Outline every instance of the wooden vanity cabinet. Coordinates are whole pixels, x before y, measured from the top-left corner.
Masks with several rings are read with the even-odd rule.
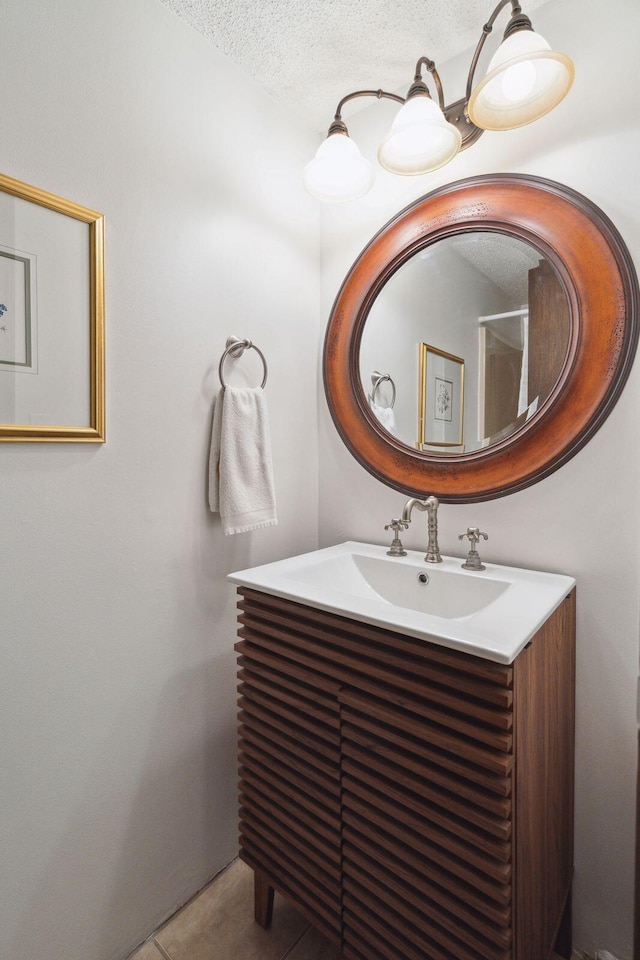
[[[292,901],[322,933],[339,944],[347,960],[546,960],[553,948],[570,956],[570,897],[573,856],[573,792],[575,591],[570,594],[511,665],[502,665],[241,587],[239,604],[241,857],[256,871],[256,920],[268,927],[274,888]]]

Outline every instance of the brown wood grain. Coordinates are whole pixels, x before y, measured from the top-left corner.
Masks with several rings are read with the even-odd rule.
[[[508,878],[496,879],[467,861],[466,857],[459,857],[451,850],[434,843],[420,831],[413,830],[411,826],[380,809],[363,797],[355,794],[346,795],[342,815],[343,823],[358,827],[363,836],[369,836],[395,856],[409,857],[413,854],[419,855],[423,863],[423,871],[431,875],[434,869],[440,871],[442,884],[458,897],[472,888],[500,907],[507,907],[511,902],[511,887],[509,871],[502,871]]]
[[[437,786],[452,796],[468,802],[470,809],[479,809],[488,815],[493,815],[499,821],[511,823],[512,801],[510,795],[503,796],[494,794],[495,778],[491,780],[489,789],[467,779],[465,767],[458,763],[452,771],[439,765],[441,758],[434,750],[425,750],[423,744],[417,753],[407,749],[398,742],[384,740],[378,736],[353,724],[344,723],[342,753],[349,756],[361,747],[365,748],[371,764],[377,764],[379,760],[402,770],[405,777],[418,776],[428,789],[429,785]],[[500,784],[506,794],[510,793],[511,783],[509,778],[501,778]]]
[[[505,842],[512,836],[511,816],[498,817],[491,815],[484,807],[484,796],[475,795],[473,803],[460,796],[457,783],[451,783],[450,789],[443,789],[441,784],[434,783],[429,776],[430,768],[422,769],[420,777],[404,766],[396,755],[393,759],[381,758],[369,749],[363,749],[346,735],[342,746],[343,772],[349,770],[349,760],[353,760],[358,766],[353,769],[362,771],[376,783],[381,783],[390,778],[393,789],[401,789],[412,808],[417,810],[422,803],[432,804],[477,827],[480,833],[487,833]],[[510,803],[506,809],[510,813]]]
[[[340,869],[341,857],[335,836],[328,842],[318,833],[317,824],[312,821],[310,829],[306,827],[297,810],[295,815],[277,804],[271,798],[269,802],[254,800],[250,793],[245,792],[241,794],[240,818],[254,824],[257,830],[272,830],[293,844],[300,839],[311,860],[318,863],[330,873]],[[297,837],[291,837],[292,831]]]
[[[439,872],[426,871],[422,861],[417,865],[405,856],[399,859],[372,841],[364,843],[362,836],[347,829],[345,833],[344,855],[350,864],[350,872],[356,867],[355,877],[366,886],[363,876],[377,877],[381,874],[382,868],[402,881],[403,895],[419,909],[423,898],[427,898],[435,906],[430,908],[433,916],[438,907],[445,911],[448,917],[456,917],[456,928],[460,923],[502,949],[508,948],[512,940],[509,910],[503,911],[497,923],[494,918],[498,911],[491,911],[492,917],[487,911],[487,904],[472,890],[467,891],[464,901],[456,894],[448,891],[442,876]]]
[[[286,735],[272,726],[261,722],[255,723],[245,714],[243,718],[244,722],[239,725],[239,743],[245,742],[276,756],[281,756],[286,763],[288,757],[300,759],[307,769],[315,768],[332,781],[340,782],[340,772],[336,763],[328,762],[326,757],[309,748],[302,748],[299,739],[293,731],[293,735]]]
[[[337,704],[312,696],[307,689],[295,684],[289,679],[265,670],[261,665],[258,669],[253,664],[239,670],[238,677],[241,684],[247,683],[247,689],[258,689],[270,696],[303,711],[308,715],[316,718],[319,722],[339,729],[339,710]]]
[[[297,805],[311,812],[318,822],[325,824],[339,834],[341,823],[339,806],[335,799],[314,791],[316,796],[312,793],[308,783],[300,778],[296,781],[291,778],[279,775],[273,770],[270,762],[265,758],[265,763],[258,763],[253,759],[249,765],[241,764],[239,771],[241,789],[246,789],[254,785],[268,798],[271,796],[288,810],[294,810]]]
[[[254,914],[256,922],[266,930],[271,926],[273,914],[274,890],[270,884],[265,874],[259,870],[254,870]]]
[[[239,652],[240,855],[256,872],[255,906],[258,922],[270,923],[273,888],[289,898],[317,929],[340,945],[347,960],[546,960],[553,946],[565,950],[570,941],[570,892],[572,867],[573,713],[575,594],[563,602],[510,668],[422,643],[419,650],[406,637],[325,613],[320,616],[298,604],[243,590]],[[461,687],[455,689],[458,664]]]
[[[339,918],[334,911],[327,911],[324,905],[314,898],[313,891],[305,881],[301,882],[287,872],[279,862],[274,862],[267,856],[256,859],[251,852],[241,848],[239,857],[256,872],[262,873],[270,886],[296,905],[296,909],[318,930],[331,941],[340,944],[342,940],[341,924]]]
[[[568,301],[555,271],[547,261],[543,260],[537,267],[529,271],[528,294],[529,317],[528,328],[528,404],[538,398],[541,404],[551,394],[564,363],[569,345],[571,321]]]
[[[515,723],[517,744],[514,793],[515,799],[515,887],[517,960],[538,960],[549,955],[560,927],[566,899],[571,887],[573,869],[574,725],[575,644],[567,640],[575,635],[575,590],[538,633],[531,644],[516,660],[514,682]]]
[[[511,698],[503,692],[512,686],[513,667],[490,662],[479,657],[446,648],[382,628],[373,626],[244,587],[239,587],[238,593],[241,598],[238,605],[241,614],[248,610],[252,617],[271,623],[292,627],[300,633],[341,644],[361,655],[370,649],[375,660],[405,672],[427,677],[442,678],[442,682],[471,693],[479,698],[510,706]]]
[[[452,911],[447,910],[442,902],[434,902],[429,898],[423,884],[418,888],[411,885],[406,885],[395,878],[393,888],[385,884],[378,870],[363,870],[351,862],[344,886],[346,897],[350,896],[374,912],[388,928],[406,931],[408,926],[432,940],[435,944],[446,949],[458,960],[510,960],[509,943],[501,947],[494,942],[489,941],[461,922],[458,905],[453,905]]]
[[[346,690],[341,693],[341,701],[344,705],[343,715],[347,723],[351,722],[369,729],[374,729],[410,749],[429,751],[433,757],[437,755],[442,767],[461,770],[471,780],[490,787],[495,784],[497,790],[508,789],[505,780],[510,773],[514,761],[507,749],[493,751],[480,746],[470,739],[454,735],[439,725],[431,724],[420,717],[394,710],[393,706],[388,706],[369,700],[352,690]]]
[[[344,735],[353,727],[360,731],[373,734],[375,738],[402,749],[424,763],[432,764],[436,770],[448,772],[463,779],[467,783],[504,798],[511,796],[512,786],[510,773],[506,776],[489,771],[461,756],[440,749],[420,739],[410,736],[404,732],[379,723],[375,719],[351,712],[346,705],[343,712],[345,718]]]

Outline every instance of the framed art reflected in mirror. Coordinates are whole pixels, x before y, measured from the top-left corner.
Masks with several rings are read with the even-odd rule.
[[[100,213],[0,174],[0,441],[105,442],[104,378],[104,218]]]
[[[440,448],[464,452],[463,441],[464,401],[464,360],[426,343],[420,343],[419,348],[418,434],[416,445],[417,449]]]

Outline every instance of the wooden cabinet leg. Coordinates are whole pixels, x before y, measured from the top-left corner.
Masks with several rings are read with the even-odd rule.
[[[254,899],[255,919],[258,924],[265,929],[269,929],[271,925],[273,913],[274,889],[269,883],[265,874],[258,870],[254,870]]]
[[[554,948],[555,953],[567,960],[571,960],[572,952],[572,894],[570,888],[565,906],[559,928]]]

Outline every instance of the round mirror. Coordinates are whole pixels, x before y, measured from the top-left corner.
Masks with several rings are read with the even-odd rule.
[[[589,200],[559,183],[518,175],[476,177],[443,187],[402,211],[377,234],[356,261],[338,293],[327,328],[324,357],[325,390],[335,424],[348,449],[376,478],[409,495],[435,494],[445,502],[475,501],[503,495],[533,484],[563,464],[588,441],[612,409],[628,376],[637,344],[638,281],[627,248],[610,220]]]
[[[391,276],[374,301],[365,323],[359,349],[360,382],[371,408],[382,427],[407,446],[443,454],[481,450],[514,434],[548,399],[562,371],[570,342],[569,302],[553,265],[530,243],[502,233],[467,232],[442,239],[414,254]]]

